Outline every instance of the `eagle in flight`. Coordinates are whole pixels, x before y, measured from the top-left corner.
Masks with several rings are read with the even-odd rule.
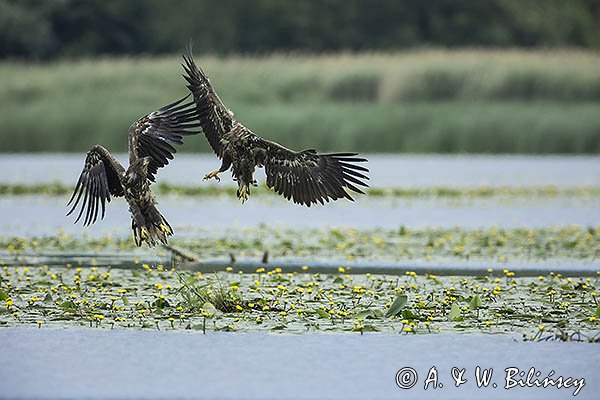
[[[368,169],[358,163],[366,162],[366,159],[357,157],[357,153],[342,153],[320,154],[312,149],[296,152],[274,142],[261,138],[243,125],[235,120],[233,114],[220,99],[203,70],[197,67],[193,58],[190,45],[184,59],[185,78],[192,93],[198,118],[203,131],[211,147],[222,163],[220,168],[205,175],[204,179],[219,179],[218,174],[227,171],[231,166],[234,179],[238,183],[237,195],[242,202],[246,201],[250,193],[250,187],[258,185],[253,175],[256,167],[265,167],[267,186],[294,203],[308,206],[342,198],[353,199],[346,189],[363,194],[361,187],[367,187]]]
[[[150,248],[160,242],[166,244],[168,236],[173,235],[173,229],[156,207],[156,201],[150,190],[150,184],[155,181],[155,175],[158,169],[168,164],[176,150],[172,144],[182,144],[182,137],[199,133],[190,129],[200,127],[195,113],[195,103],[191,101],[186,102],[189,95],[140,118],[130,126],[128,133],[129,166],[126,170],[102,145],[95,145],[87,154],[84,165],[73,194],[67,205],[73,205],[67,215],[74,213],[81,201],[81,206],[75,224],[83,217],[84,227],[96,221],[100,209],[102,219],[105,214],[105,206],[111,199],[111,195],[115,197],[124,197],[128,204],[132,219],[132,228],[135,244],[139,247],[145,241]]]

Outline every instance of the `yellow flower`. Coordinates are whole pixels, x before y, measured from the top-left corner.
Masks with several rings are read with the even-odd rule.
[[[340,266],[339,268],[338,266],[338,272],[343,273],[345,272],[345,268]]]
[[[243,309],[240,305],[236,305],[236,307],[235,308],[239,311],[243,311]]]

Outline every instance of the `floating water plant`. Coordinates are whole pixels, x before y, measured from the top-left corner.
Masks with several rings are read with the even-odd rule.
[[[260,268],[249,274],[233,269],[215,274],[168,269],[161,265],[145,265],[134,271],[96,266],[48,266],[34,267],[5,265],[0,270],[0,326],[30,325],[43,329],[50,327],[90,327],[94,329],[143,329],[217,331],[270,331],[288,333],[323,332],[380,332],[396,334],[419,334],[459,332],[505,333],[533,340],[582,339],[597,340],[600,312],[597,298],[598,276],[572,278],[553,273],[539,277],[519,277],[507,268],[503,278],[491,275],[464,277],[421,275],[410,271],[401,276],[369,274],[350,275],[347,271],[327,274],[310,273],[310,268],[301,272],[287,272],[278,267]]]

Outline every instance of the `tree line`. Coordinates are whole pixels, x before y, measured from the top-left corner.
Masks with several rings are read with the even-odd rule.
[[[221,54],[238,53],[265,53],[279,51],[323,52],[328,51],[392,50],[427,46],[444,47],[493,46],[497,47],[560,46],[600,48],[600,0],[297,0],[179,0],[175,1],[153,0],[0,0],[0,58],[48,59],[60,57],[77,57],[101,54],[161,54],[178,52],[190,39],[194,39],[196,51]]]

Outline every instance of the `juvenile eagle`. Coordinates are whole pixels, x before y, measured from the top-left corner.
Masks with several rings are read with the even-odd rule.
[[[355,163],[367,162],[365,158],[358,158],[356,153],[343,153],[321,154],[312,149],[296,152],[274,142],[261,138],[233,118],[233,114],[220,99],[203,70],[197,67],[193,58],[190,45],[184,59],[185,78],[193,95],[200,125],[210,145],[222,163],[220,168],[205,175],[204,179],[219,179],[218,174],[226,171],[232,166],[232,173],[238,185],[237,196],[244,202],[250,194],[250,185],[257,186],[253,175],[256,167],[265,167],[267,186],[295,203],[308,206],[342,198],[353,199],[346,189],[363,194],[359,186],[368,187],[365,181],[369,179],[364,173],[368,173],[368,169]]]
[[[173,235],[173,230],[167,221],[156,208],[156,201],[150,190],[150,185],[154,180],[158,169],[168,164],[176,150],[171,144],[182,144],[182,137],[199,133],[188,129],[198,127],[193,101],[185,103],[187,96],[138,119],[130,127],[128,133],[129,167],[127,171],[103,146],[96,145],[88,152],[74,192],[67,206],[73,204],[67,216],[74,212],[81,200],[81,206],[75,224],[83,217],[85,210],[84,226],[94,223],[101,207],[101,219],[105,214],[105,203],[110,202],[112,196],[125,197],[133,220],[131,226],[135,243],[139,247],[145,241],[151,248],[159,242],[166,244],[168,236]]]

